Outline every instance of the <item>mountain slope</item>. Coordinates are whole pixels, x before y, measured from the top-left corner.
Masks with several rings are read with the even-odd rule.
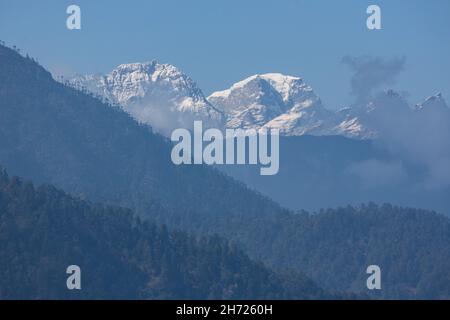
[[[420,219],[411,219],[407,228],[413,232],[403,232],[402,222],[409,217],[410,209],[387,210],[382,208],[375,212],[388,212],[392,220],[383,221],[384,215],[380,215],[370,232],[357,233],[357,238],[352,237],[360,223],[364,224],[373,215],[373,211],[364,210],[346,225],[335,222],[343,212],[352,213],[354,209],[350,208],[334,211],[335,216],[316,220],[299,215],[284,209],[274,202],[215,170],[201,166],[174,166],[170,159],[171,144],[165,139],[154,133],[146,126],[140,125],[119,108],[113,108],[86,94],[53,81],[50,74],[37,64],[0,45],[0,163],[13,174],[31,178],[38,183],[51,183],[75,195],[109,204],[121,205],[135,210],[140,216],[199,234],[218,234],[238,244],[251,258],[269,263],[274,267],[287,267],[300,271],[306,268],[322,286],[330,284],[329,280],[333,275],[341,288],[365,287],[362,275],[371,259],[359,259],[370,252],[377,252],[378,261],[391,259],[390,268],[398,270],[396,277],[385,284],[392,289],[380,292],[383,297],[423,298],[449,296],[445,278],[449,260],[445,253],[450,249],[445,220],[434,214],[422,211],[417,214]],[[333,256],[336,260],[328,260],[325,248],[339,253],[343,243],[354,255]],[[392,249],[384,251],[384,243],[370,241],[371,233],[382,234],[383,238],[392,243]],[[437,269],[426,268],[416,257],[426,257]],[[330,237],[337,233],[343,237],[335,244]],[[418,283],[427,282],[428,290],[419,290]],[[308,254],[315,254],[314,264],[309,263]],[[384,234],[385,223],[394,227]],[[311,229],[308,238],[302,228]],[[402,290],[404,282],[408,284],[409,290]],[[317,221],[317,228],[310,228],[313,221]],[[443,226],[432,233],[436,225]],[[414,242],[415,250],[407,246]],[[323,138],[332,145],[333,141]]]
[[[439,139],[434,138],[434,144],[428,143],[426,148],[417,144],[416,149],[422,153],[425,160],[429,160],[428,166],[431,171],[421,163],[401,154],[389,145],[383,145],[378,141],[349,139],[341,136],[281,136],[280,141],[280,168],[277,175],[269,176],[261,176],[258,168],[253,166],[217,166],[220,170],[251,187],[269,196],[282,205],[295,210],[302,209],[312,211],[340,206],[353,205],[370,202],[383,203],[434,210],[446,215],[450,214],[450,186],[443,184],[448,180],[445,175],[446,143],[438,144]],[[443,153],[442,159],[432,161],[431,153]],[[419,137],[413,140],[419,142]]]
[[[356,106],[338,111],[337,115],[340,116],[339,123],[334,130],[335,134],[360,139],[377,139],[389,132],[389,128],[393,126],[412,125],[411,117],[413,113],[413,110],[399,93],[393,90],[387,90],[377,94],[372,100],[361,106]]]
[[[138,121],[153,126],[155,130],[168,137],[175,128],[185,128],[192,129],[193,120],[202,120],[206,127],[220,128],[265,129],[279,129],[281,136],[298,136],[307,135],[324,136],[337,135],[358,139],[377,139],[381,136],[391,134],[390,127],[397,125],[417,126],[429,120],[429,112],[416,112],[424,109],[419,104],[412,108],[399,93],[389,90],[376,94],[373,98],[363,103],[335,111],[325,108],[315,92],[302,78],[276,73],[258,74],[247,78],[232,85],[229,89],[215,92],[206,98],[192,79],[173,66],[152,61],[148,63],[136,63],[120,65],[107,75],[97,75],[77,76],[69,80],[70,85],[93,93],[108,101],[118,105]],[[445,110],[445,123],[450,126],[449,109],[441,94],[435,96],[441,108],[430,108]]]
[[[358,207],[344,207],[333,210],[325,210],[313,215],[302,213],[285,221],[279,221],[277,234],[273,239],[272,263],[282,267],[293,265],[301,266],[302,270],[326,288],[337,290],[343,287],[354,292],[365,290],[366,267],[373,264],[380,266],[382,274],[382,290],[368,293],[373,297],[396,299],[448,299],[450,295],[450,278],[448,270],[450,266],[450,220],[446,217],[422,210],[403,208],[387,205],[379,206],[371,204]],[[266,228],[261,224],[260,234],[267,236]]]
[[[379,93],[364,103],[334,111],[326,109],[312,88],[306,84],[301,78],[275,73],[255,75],[234,84],[228,89],[211,94],[208,98],[210,102],[223,110],[227,117],[227,126],[231,128],[256,129],[263,128],[272,128],[279,129],[282,136],[296,136],[307,135],[324,136],[337,135],[362,140],[377,139],[384,135],[392,134],[391,126],[419,126],[431,120],[428,112],[417,112],[426,109],[441,110],[443,118],[441,122],[450,125],[450,110],[441,94],[429,98],[426,102],[413,107],[409,106],[405,99],[399,93],[392,90],[388,90]],[[439,106],[423,108],[422,104]]]
[[[304,276],[297,274],[277,274],[267,269],[261,264],[252,261],[236,247],[217,237],[196,239],[180,232],[168,232],[166,228],[136,219],[129,210],[92,204],[73,198],[51,186],[34,187],[31,183],[22,181],[15,177],[10,178],[5,172],[0,171],[0,285],[0,299],[293,299],[326,298],[325,293]],[[69,291],[66,287],[66,268],[74,263],[81,268],[81,291]]]
[[[247,200],[248,206],[245,210],[248,217],[275,213],[281,209],[277,204],[258,194],[251,192],[244,186],[216,171],[202,166],[175,166],[170,159],[172,144],[161,136],[152,132],[148,126],[138,124],[126,113],[74,89],[69,88],[53,80],[50,74],[30,60],[26,60],[7,48],[0,47],[0,80],[2,84],[0,91],[0,144],[0,162],[9,172],[30,178],[38,183],[49,182],[71,193],[144,211],[148,207],[164,205],[160,211],[163,219],[172,212],[214,216],[218,217],[229,214],[241,215],[243,197]],[[265,204],[259,209],[259,202]],[[210,206],[212,199],[215,206]]]

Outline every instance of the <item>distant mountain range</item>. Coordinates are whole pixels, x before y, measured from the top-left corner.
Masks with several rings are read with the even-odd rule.
[[[51,188],[36,195],[32,187],[2,178],[0,238],[7,246],[0,246],[0,267],[2,286],[29,293],[29,281],[43,281],[51,286],[56,281],[49,267],[68,260],[65,252],[46,255],[62,248],[72,249],[75,244],[81,244],[89,249],[85,255],[74,251],[92,265],[98,263],[96,256],[106,263],[95,269],[101,273],[106,269],[124,279],[135,285],[132,271],[138,268],[144,277],[164,269],[170,273],[157,273],[149,288],[161,288],[152,292],[192,298],[196,292],[202,297],[210,291],[217,297],[232,283],[229,272],[236,272],[235,258],[248,256],[276,270],[292,269],[296,272],[303,272],[325,290],[362,292],[376,298],[450,298],[450,237],[450,221],[447,217],[424,210],[372,204],[319,211],[315,214],[285,209],[274,201],[215,169],[207,166],[175,166],[170,159],[171,144],[168,139],[152,131],[150,127],[137,122],[119,107],[106,104],[92,95],[54,81],[50,73],[34,61],[0,45],[0,163],[10,174],[32,179],[36,184],[49,183],[77,197],[58,196]],[[273,185],[283,191],[307,190],[309,185],[323,188],[321,193],[313,189],[319,202],[332,192],[352,190],[351,181],[321,179],[326,174],[351,162],[356,162],[348,169],[369,182],[379,175],[386,184],[396,177],[397,162],[370,161],[380,155],[372,154],[371,141],[359,141],[342,137],[283,136],[294,147],[300,143],[309,147],[302,152],[300,164],[308,164],[306,174],[312,179],[307,182],[289,174],[298,167],[297,154],[281,166],[291,180],[288,188]],[[116,216],[100,209],[90,221],[90,205],[80,199],[131,208],[144,220],[167,225],[170,230],[181,229],[195,236],[208,237],[214,233],[236,244],[245,254],[223,254],[222,246],[213,243],[208,254],[195,244],[176,251],[171,244],[187,243],[175,236],[163,246],[145,244],[146,229],[133,229],[129,223],[121,224]],[[223,258],[232,262],[223,264],[223,278],[209,277],[218,273],[202,273],[203,266],[218,267],[207,259],[181,267],[170,268],[179,255],[194,258],[187,252],[198,250],[201,257],[209,257],[216,262]],[[366,267],[378,263],[383,271],[383,291],[368,291],[366,285]],[[258,269],[268,276],[275,275],[266,268],[253,268],[254,262],[241,262],[243,279]],[[167,248],[164,268],[151,248]],[[101,290],[92,294],[104,298],[109,286],[103,286]],[[378,166],[387,169],[382,176],[373,170]],[[177,288],[173,280],[187,272]],[[246,297],[260,297],[257,290],[246,293]],[[148,250],[150,265],[140,260]],[[128,242],[138,251],[131,251],[122,246]],[[166,233],[148,231],[159,239]],[[123,262],[112,258],[118,256],[131,258]],[[143,240],[137,248],[134,235]],[[21,266],[29,266],[21,273],[15,270]],[[112,253],[110,260],[98,255]],[[41,265],[39,258],[53,263]],[[131,241],[122,242],[116,233]],[[210,287],[217,281],[221,281],[219,287]],[[259,283],[249,279],[248,286]],[[291,193],[291,197],[301,198],[299,194]],[[81,209],[86,215],[77,216]],[[32,261],[31,266],[22,263]]]
[[[137,63],[120,65],[107,75],[89,75],[72,77],[69,81],[74,86],[86,89],[120,105],[138,121],[149,124],[167,136],[175,128],[180,127],[191,128],[194,119],[203,120],[206,126],[249,129],[272,128],[279,129],[281,134],[285,136],[313,135],[320,136],[338,135],[359,139],[370,139],[377,138],[386,132],[386,123],[410,124],[414,123],[413,119],[423,117],[423,123],[431,113],[443,113],[450,124],[450,110],[441,94],[434,95],[415,106],[410,106],[400,94],[392,90],[386,90],[363,104],[334,111],[325,107],[320,98],[302,78],[275,73],[255,75],[234,84],[229,89],[215,92],[206,98],[193,80],[172,65],[153,62],[147,63]]]

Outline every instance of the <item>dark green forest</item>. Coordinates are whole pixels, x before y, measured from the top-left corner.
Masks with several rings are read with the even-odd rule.
[[[139,124],[118,108],[104,103],[87,92],[76,90],[53,80],[50,74],[30,58],[24,58],[13,50],[0,45],[0,164],[11,174],[29,179],[38,184],[49,183],[80,199],[129,208],[143,220],[167,225],[169,230],[183,230],[196,237],[219,235],[240,249],[252,259],[263,262],[273,269],[303,272],[325,290],[362,292],[376,298],[450,298],[450,227],[448,218],[429,211],[384,205],[368,205],[325,210],[315,214],[287,210],[268,198],[210,167],[198,166],[174,166],[170,159],[171,143],[147,127]],[[383,288],[379,293],[366,290],[366,266],[377,263],[383,270]],[[97,241],[106,232],[103,228],[124,227],[119,221],[110,221],[111,225],[99,226]],[[196,291],[187,285],[178,294],[192,290],[190,297],[207,296],[210,292]],[[16,248],[26,256],[29,244],[18,243]],[[129,220],[127,228],[145,228]],[[55,228],[59,212],[53,212]],[[10,249],[8,258],[14,262],[14,255]],[[164,295],[173,296],[175,291],[168,290]],[[129,268],[142,264],[136,263],[123,266]],[[178,254],[189,256],[179,248]],[[53,240],[48,242],[49,246],[56,245]],[[17,262],[14,268],[20,268],[21,262]],[[151,291],[144,297],[153,297]],[[121,257],[114,254],[110,259]],[[270,281],[263,285],[271,287]]]
[[[16,177],[10,178],[2,169],[0,178],[0,299],[290,299],[335,298],[339,296],[328,295],[303,275],[296,273],[274,273],[261,264],[251,260],[239,249],[218,237],[202,237],[198,239],[181,232],[170,232],[167,228],[134,217],[131,210],[97,204],[92,204],[71,197],[51,186],[34,187],[32,183],[23,181]],[[66,267],[72,264],[79,265],[82,271],[82,290],[69,291],[66,286]]]

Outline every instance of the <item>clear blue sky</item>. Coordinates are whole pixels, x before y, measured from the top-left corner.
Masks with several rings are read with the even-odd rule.
[[[177,1],[117,0],[39,0],[0,0],[0,39],[29,53],[52,71],[59,74],[108,72],[118,64],[156,59],[161,62],[174,64],[192,77],[207,94],[227,87],[233,83],[255,73],[278,72],[300,76],[313,86],[328,107],[335,108],[350,102],[349,70],[339,62],[344,55],[407,56],[407,65],[394,88],[408,91],[413,103],[440,90],[450,101],[450,0],[391,0],[387,1],[343,0],[276,0],[269,1],[259,0],[181,0]],[[381,5],[383,31],[370,31],[366,29],[366,9],[369,4]],[[66,29],[66,9],[69,4],[78,4],[82,10],[82,31],[70,31]]]

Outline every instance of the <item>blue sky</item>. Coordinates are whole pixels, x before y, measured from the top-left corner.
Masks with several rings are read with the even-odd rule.
[[[108,72],[118,64],[156,59],[161,62],[174,64],[193,78],[206,94],[228,87],[233,83],[255,73],[278,72],[300,76],[313,86],[329,108],[336,108],[350,103],[350,70],[339,61],[346,55],[356,56],[366,54],[385,57],[406,56],[407,63],[394,88],[409,92],[411,102],[416,102],[439,91],[450,101],[450,0],[391,0],[387,1],[343,0],[338,1],[304,0],[255,1],[215,0],[146,1],[142,0],[115,1],[97,0],[40,0],[0,0],[0,39],[27,52],[52,71],[60,74]],[[82,10],[82,31],[70,31],[66,29],[66,7],[71,4],[78,4]],[[366,27],[366,8],[370,3],[381,6],[383,30],[369,31]]]

